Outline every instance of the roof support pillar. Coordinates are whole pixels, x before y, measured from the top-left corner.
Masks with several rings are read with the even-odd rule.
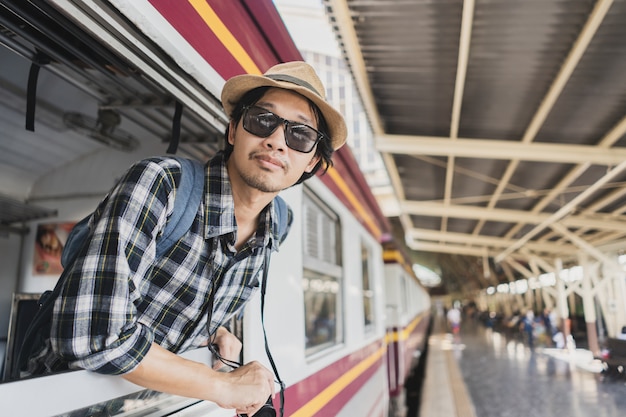
[[[592,282],[593,280],[592,274],[597,274],[598,269],[591,265],[586,254],[581,254],[580,258],[580,263],[583,268],[583,278],[581,286],[581,295],[583,302],[583,307],[587,333],[588,344],[590,351],[595,355],[593,356],[599,355],[600,349],[598,339],[596,323],[597,319],[595,302],[594,299],[595,293]]]
[[[621,328],[626,325],[626,276],[623,272],[617,271],[610,265],[603,265],[602,271],[603,279],[601,283],[595,287],[596,297],[600,306],[603,315],[607,333],[609,337],[613,337],[620,332]]]
[[[556,260],[555,265],[556,284],[557,292],[557,306],[558,314],[560,319],[561,331],[563,331],[565,337],[567,337],[567,334],[565,334],[565,327],[563,321],[569,317],[569,310],[567,300],[567,295],[565,282],[561,276],[563,272],[562,260],[560,258]]]
[[[626,275],[621,274],[616,277],[616,291],[612,293],[617,295],[615,301],[618,308],[618,320],[619,326],[626,326]],[[617,332],[621,331],[621,327],[617,327]]]

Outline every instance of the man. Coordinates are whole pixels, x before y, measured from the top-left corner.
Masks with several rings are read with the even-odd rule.
[[[30,361],[29,369],[34,372],[81,368],[101,373],[120,375],[127,380],[150,389],[217,402],[219,406],[252,416],[274,393],[274,375],[258,362],[250,362],[228,373],[220,373],[203,364],[183,359],[175,354],[198,346],[216,345],[220,356],[228,360],[238,360],[242,344],[222,325],[241,310],[258,288],[266,250],[277,250],[277,220],[273,200],[278,192],[304,180],[331,165],[331,154],[345,143],[347,133],[343,117],[325,101],[324,87],[312,68],[301,61],[273,66],[263,75],[242,75],[231,78],[223,88],[222,103],[231,120],[225,134],[226,148],[207,163],[205,174],[205,194],[190,230],[161,258],[155,259],[155,242],[171,214],[181,171],[179,163],[173,158],[152,158],[136,163],[99,206],[93,217],[94,235],[69,268],[67,281],[55,305],[49,347]]]

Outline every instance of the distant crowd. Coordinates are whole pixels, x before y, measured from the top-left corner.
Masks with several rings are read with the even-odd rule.
[[[531,308],[525,312],[519,311],[515,311],[510,317],[502,317],[492,312],[485,312],[480,314],[479,318],[484,325],[488,327],[514,336],[518,336],[531,348],[538,346],[562,348],[576,348],[576,343],[571,333],[566,337],[557,315],[553,310],[546,308],[537,315]]]

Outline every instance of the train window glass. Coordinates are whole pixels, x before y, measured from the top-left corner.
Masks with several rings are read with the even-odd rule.
[[[303,201],[303,228],[305,237],[304,242],[303,255],[304,265],[302,286],[304,295],[306,355],[311,355],[340,343],[343,341],[342,276],[340,249],[340,224],[337,215],[318,199],[307,187]]]
[[[363,304],[364,322],[366,331],[374,328],[374,292],[371,283],[371,279],[369,259],[371,259],[370,252],[367,246],[363,242],[361,246],[362,281]]]
[[[306,351],[308,355],[335,345],[341,341],[341,324],[338,320],[340,310],[338,309],[340,297],[340,286],[336,278],[309,270],[305,270],[303,282],[306,324],[305,328],[306,346]]]

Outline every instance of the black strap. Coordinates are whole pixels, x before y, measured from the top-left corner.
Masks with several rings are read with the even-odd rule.
[[[261,321],[263,332],[266,353],[272,368],[280,387],[280,417],[284,417],[284,406],[285,400],[284,395],[285,385],[280,377],[276,366],[270,351],[264,321],[264,310],[266,289],[271,253],[270,248],[265,248],[265,257],[261,287]],[[212,284],[211,293],[208,300],[207,323],[207,328],[210,335],[210,330],[215,293],[217,289],[216,281],[214,280]],[[216,351],[211,340],[208,345],[210,351],[219,357],[219,352]],[[221,360],[228,365],[240,366],[242,364],[227,361],[222,358]]]
[[[173,118],[172,133],[170,144],[166,152],[169,154],[175,154],[177,150],[179,144],[181,127],[181,122],[183,107],[181,103],[177,101],[175,107],[175,113]]]
[[[35,109],[36,101],[36,92],[38,76],[40,68],[40,64],[33,62],[30,68],[28,80],[27,94],[26,109],[26,116],[25,129],[29,131],[34,132]]]
[[[266,352],[274,373],[280,385],[280,417],[284,416],[284,393],[285,385],[280,377],[276,366],[270,351],[264,322],[264,313],[265,297],[267,282],[270,261],[271,253],[270,249],[266,248],[265,259],[261,289],[261,320]]]
[[[42,66],[50,63],[51,61],[49,57],[43,53],[38,52],[35,56],[30,68],[27,87],[26,106],[26,114],[25,129],[34,132],[36,100],[36,94],[39,71]]]

